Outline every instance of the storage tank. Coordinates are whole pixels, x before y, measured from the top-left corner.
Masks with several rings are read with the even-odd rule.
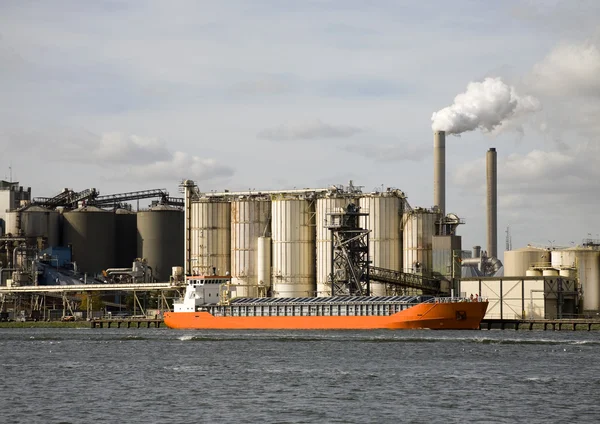
[[[113,212],[106,211],[94,206],[86,206],[81,208],[69,211],[63,213],[63,245],[72,247],[72,259],[77,265],[78,271],[93,275],[99,273],[103,270],[113,266],[115,262],[115,216]]]
[[[542,276],[542,272],[541,270],[533,269],[529,269],[525,271],[525,276],[532,277],[540,277]]]
[[[398,271],[402,271],[402,229],[401,225],[403,206],[403,199],[397,190],[387,192],[377,193],[361,196],[359,203],[361,213],[368,213],[368,216],[360,218],[361,227],[370,231],[369,236],[369,256],[372,266]],[[386,284],[377,282],[371,282],[371,295],[382,296],[386,295]]]
[[[258,255],[257,272],[258,284],[267,288],[271,288],[271,237],[258,237],[258,246],[257,257]]]
[[[172,272],[172,267],[183,265],[183,251],[184,223],[183,210],[165,205],[158,205],[146,211],[137,212],[137,257],[146,259],[148,266],[152,268],[152,275],[154,280],[160,282],[168,282]]]
[[[320,297],[325,296],[331,296],[331,285],[329,278],[332,270],[331,265],[332,256],[331,253],[331,245],[332,241],[331,234],[331,230],[325,227],[326,221],[328,217],[327,213],[338,212],[342,209],[345,209],[348,204],[357,202],[356,197],[345,195],[334,196],[336,197],[324,197],[317,199],[316,208],[316,279],[317,291],[316,295]]]
[[[591,248],[581,247],[578,246],[552,252],[552,260],[553,266],[562,267],[573,267],[577,269],[577,276],[582,293],[583,305],[583,310],[588,311],[596,311],[600,310],[600,251]]]
[[[201,198],[191,203],[190,232],[190,261],[193,275],[210,275],[214,272],[219,275],[224,275],[231,272],[231,204],[223,199]]]
[[[270,223],[271,205],[270,198],[260,197],[231,201],[231,268],[232,284],[237,285],[234,296],[243,296],[254,297],[258,296],[257,286],[258,282],[258,247],[259,237],[270,234]]]
[[[291,197],[279,196],[272,199],[272,291],[273,297],[299,297],[314,296],[316,291],[315,276],[315,200],[308,200],[301,197]]]
[[[404,257],[403,266],[404,272],[422,274],[427,276],[431,275],[433,264],[432,250],[433,236],[435,233],[435,223],[437,218],[437,214],[431,211],[424,209],[415,209],[406,213],[403,218],[403,231]]]
[[[130,267],[131,265],[137,257],[137,216],[135,212],[127,209],[120,208],[115,211],[115,263],[111,266],[114,267],[121,268]]]
[[[37,205],[33,205],[19,211],[11,211],[6,213],[5,217],[6,223],[6,227],[5,231],[15,236],[21,234],[26,237],[33,238],[43,237],[46,241],[46,247],[54,247],[59,245],[59,221],[60,215],[59,211],[47,209]]]
[[[542,274],[544,277],[548,277],[559,276],[559,271],[555,269],[543,269],[542,272]]]
[[[546,249],[531,247],[529,246],[524,248],[504,252],[504,276],[509,277],[514,276],[518,277],[525,276],[527,271],[532,265],[545,266],[550,266],[551,262],[551,252]]]

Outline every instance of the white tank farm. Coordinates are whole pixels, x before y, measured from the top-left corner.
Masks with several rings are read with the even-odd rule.
[[[328,213],[338,212],[349,204],[357,202],[357,199],[349,196],[341,196],[337,197],[325,197],[317,199],[316,208],[316,275],[317,297],[331,296],[331,285],[329,278],[332,270],[331,265],[332,256],[331,253],[331,245],[332,241],[331,234],[331,230],[325,227],[326,221],[328,217]]]
[[[552,265],[558,267],[573,267],[577,269],[577,275],[582,292],[583,306],[583,311],[596,311],[600,310],[600,251],[591,248],[581,247],[574,247],[552,252]]]
[[[258,250],[259,238],[266,234],[270,236],[270,224],[271,204],[270,199],[262,197],[231,201],[231,268],[232,284],[237,286],[231,296],[238,296],[255,297],[259,295],[256,289],[258,283]]]
[[[526,272],[532,265],[545,266],[550,266],[551,262],[551,252],[546,249],[537,248],[528,246],[524,248],[504,252],[504,276],[509,277],[515,276],[518,277],[526,276]]]
[[[231,271],[231,204],[226,201],[203,198],[197,201],[192,202],[191,207],[190,228],[190,261],[193,275],[211,275],[214,271],[219,275],[224,275]]]
[[[405,213],[403,217],[403,268],[404,272],[426,275],[430,275],[433,267],[432,249],[433,237],[435,233],[435,222],[438,214],[425,209],[415,209]]]
[[[51,247],[58,246],[59,242],[59,226],[60,212],[44,208],[40,206],[30,206],[23,210],[7,212],[5,216],[6,222],[6,226],[5,231],[15,236],[21,234],[26,237],[31,238],[43,237],[45,240],[46,247]]]
[[[370,230],[369,237],[369,256],[372,266],[398,271],[402,271],[402,241],[401,222],[403,207],[403,199],[396,190],[389,192],[376,193],[362,196],[359,201],[360,213],[370,213],[367,217],[360,217],[361,228]],[[386,284],[371,281],[371,294],[377,296],[386,296]]]
[[[273,297],[297,297],[314,296],[316,291],[315,276],[315,200],[306,200],[302,198],[282,197],[272,198],[272,293]]]

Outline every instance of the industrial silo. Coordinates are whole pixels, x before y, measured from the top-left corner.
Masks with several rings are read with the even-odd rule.
[[[224,275],[231,272],[231,206],[229,202],[222,199],[201,198],[192,202],[190,208],[190,251],[191,273],[195,275],[210,275],[214,272],[219,275]]]
[[[403,260],[403,266],[404,272],[426,275],[431,275],[433,268],[433,236],[435,233],[435,223],[438,215],[430,210],[422,209],[415,209],[411,211],[407,211],[403,217]]]
[[[576,268],[578,281],[581,288],[583,303],[583,311],[596,311],[600,310],[600,251],[591,248],[583,247],[572,247],[567,249],[552,251],[552,266],[559,268]]]
[[[107,268],[114,266],[115,260],[115,224],[114,213],[92,206],[88,206],[69,211],[63,213],[63,246],[72,246],[72,260],[76,263],[78,271],[90,274],[97,274]]]
[[[35,204],[24,209],[6,213],[6,233],[10,233],[14,235],[21,235],[28,238],[35,239],[42,238],[46,247],[54,247],[59,245],[59,219],[60,215],[58,211],[44,208]]]
[[[184,223],[183,210],[165,205],[158,205],[146,211],[137,212],[137,257],[146,259],[148,264],[152,269],[153,279],[160,282],[168,281],[173,267],[183,265],[183,251]]]
[[[236,286],[234,296],[243,296],[254,297],[258,296],[258,287],[259,238],[271,235],[270,224],[271,205],[270,198],[256,196],[231,202],[231,268],[232,284]]]
[[[360,224],[363,229],[370,230],[369,237],[369,256],[372,266],[397,271],[402,271],[402,231],[401,222],[403,207],[403,198],[398,195],[402,192],[395,190],[385,192],[360,196],[359,203],[361,213],[368,213],[368,216],[360,218]],[[378,296],[386,295],[386,284],[371,281],[371,294]]]
[[[504,277],[510,277],[514,276],[519,277],[525,276],[527,271],[531,266],[536,265],[542,267],[549,267],[551,264],[551,252],[546,249],[528,246],[524,248],[504,252]]]
[[[114,267],[121,268],[131,267],[133,262],[137,257],[137,217],[136,213],[130,210],[120,208],[115,211],[115,262]]]
[[[299,297],[314,296],[316,291],[315,276],[315,204],[314,200],[301,197],[287,197],[282,195],[272,199],[272,292],[274,297]]]
[[[329,279],[332,270],[331,265],[332,258],[331,249],[332,237],[331,230],[325,227],[326,222],[329,213],[338,212],[345,209],[348,204],[357,202],[357,199],[346,194],[327,193],[325,197],[318,198],[316,204],[316,296],[331,296],[331,283]]]

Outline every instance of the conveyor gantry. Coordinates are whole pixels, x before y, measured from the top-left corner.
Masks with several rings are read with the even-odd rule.
[[[373,280],[389,284],[421,290],[425,294],[437,295],[440,291],[440,281],[435,279],[422,276],[423,275],[409,273],[371,266],[369,269],[370,280]]]

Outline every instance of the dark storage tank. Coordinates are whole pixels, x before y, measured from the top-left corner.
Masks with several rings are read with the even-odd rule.
[[[114,267],[121,268],[131,267],[133,262],[137,257],[137,217],[136,213],[127,209],[117,209],[115,212],[115,260]]]
[[[63,246],[72,246],[72,259],[77,265],[78,271],[85,272],[92,275],[99,273],[104,269],[115,266],[115,214],[93,206],[87,206],[63,213]]]
[[[182,210],[174,207],[159,205],[147,211],[137,212],[137,249],[138,257],[146,259],[148,264],[152,269],[154,280],[161,282],[168,281],[174,266],[182,266],[184,261],[184,214]]]

